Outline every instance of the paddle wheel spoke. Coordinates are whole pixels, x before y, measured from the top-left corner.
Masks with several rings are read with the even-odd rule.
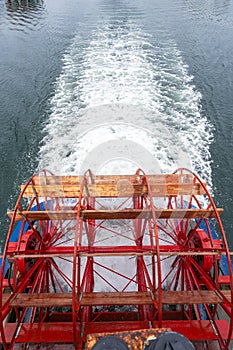
[[[4,350],[13,349],[15,343],[42,343],[73,344],[76,349],[80,350],[84,347],[90,350],[107,334],[116,334],[127,343],[129,348],[135,348],[130,332],[134,332],[140,341],[139,350],[148,347],[144,333],[159,339],[157,332],[172,331],[180,333],[193,341],[218,342],[218,350],[227,350],[232,339],[233,319],[233,286],[230,254],[220,216],[222,209],[216,207],[204,183],[192,172],[182,169],[173,174],[147,175],[140,169],[133,175],[95,175],[89,170],[82,176],[58,176],[45,172],[36,175],[24,185],[13,212],[8,213],[11,219],[3,256],[0,283],[0,299],[1,303],[0,320],[1,340]],[[229,275],[223,277],[224,265],[229,271]]]

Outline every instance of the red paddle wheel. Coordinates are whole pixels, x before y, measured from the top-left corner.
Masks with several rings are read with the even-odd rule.
[[[135,175],[93,175],[89,170],[82,176],[54,176],[45,172],[34,176],[24,185],[13,212],[8,212],[11,222],[2,259],[0,300],[1,304],[0,322],[1,340],[4,349],[12,349],[17,344],[63,344],[70,344],[77,349],[110,349],[116,342],[119,349],[165,349],[166,344],[186,342],[186,349],[205,345],[206,349],[228,349],[232,338],[233,320],[233,291],[232,270],[229,250],[220,217],[222,210],[216,207],[204,183],[190,171],[182,169],[173,174],[147,175],[139,169]]]

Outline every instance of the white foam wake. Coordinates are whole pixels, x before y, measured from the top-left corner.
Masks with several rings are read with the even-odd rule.
[[[181,166],[191,167],[195,171],[211,185],[211,160],[209,148],[212,138],[212,130],[201,110],[200,102],[201,96],[192,83],[192,78],[188,73],[188,67],[184,64],[181,54],[173,41],[168,38],[166,42],[155,42],[153,37],[147,34],[133,21],[125,23],[118,21],[114,25],[108,22],[92,32],[87,40],[83,41],[81,34],[77,35],[64,58],[64,66],[61,74],[56,83],[55,95],[51,101],[51,113],[45,128],[46,135],[40,150],[40,167],[49,168],[57,174],[66,173],[81,173],[89,167],[96,172],[119,172],[122,168],[122,160],[127,171],[135,171],[138,166],[142,167],[148,172],[170,172]]]

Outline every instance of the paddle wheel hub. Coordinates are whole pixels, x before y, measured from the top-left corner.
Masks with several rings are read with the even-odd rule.
[[[24,235],[23,234],[22,239],[20,243],[19,252],[23,254],[29,251],[35,251],[38,247],[39,249],[39,244],[37,236],[39,235],[39,232],[35,231],[31,230],[26,231]],[[21,276],[25,276],[31,269],[35,263],[36,259],[32,257],[28,257],[26,258],[19,258],[18,261],[18,271],[20,275]]]
[[[211,246],[211,241],[207,234],[204,230],[200,229],[197,229],[193,234],[191,230],[189,235],[191,236],[190,240],[191,246],[192,247],[203,250],[208,249],[206,250],[211,250],[212,244]],[[206,272],[210,272],[214,262],[214,257],[211,255],[204,255],[200,256],[197,256],[195,259],[199,266],[201,266]]]
[[[0,322],[1,342],[4,349],[13,349],[16,344],[67,344],[79,350],[111,349],[112,344],[120,349],[156,350],[179,344],[189,350],[198,342],[205,342],[206,349],[227,350],[232,339],[233,319],[233,292],[232,269],[229,250],[220,217],[223,210],[216,207],[204,183],[193,173],[183,168],[172,174],[147,175],[140,169],[133,175],[95,175],[89,170],[82,176],[56,176],[45,171],[34,176],[23,186],[14,210],[8,213],[11,219],[3,254],[0,281]]]

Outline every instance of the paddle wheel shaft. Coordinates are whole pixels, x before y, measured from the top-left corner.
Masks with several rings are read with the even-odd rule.
[[[16,344],[70,344],[76,349],[98,350],[103,346],[111,348],[111,344],[118,344],[119,349],[161,349],[168,344],[180,342],[188,349],[193,349],[193,344],[204,342],[207,349],[218,349],[227,350],[232,339],[233,321],[233,288],[231,260],[226,238],[220,216],[223,210],[216,207],[204,183],[193,173],[183,168],[172,174],[146,175],[140,168],[134,175],[95,175],[89,170],[82,176],[56,176],[45,171],[33,176],[22,188],[14,210],[8,213],[11,220],[3,254],[0,281],[0,299],[1,305],[0,320],[1,342],[4,349],[13,349]]]

